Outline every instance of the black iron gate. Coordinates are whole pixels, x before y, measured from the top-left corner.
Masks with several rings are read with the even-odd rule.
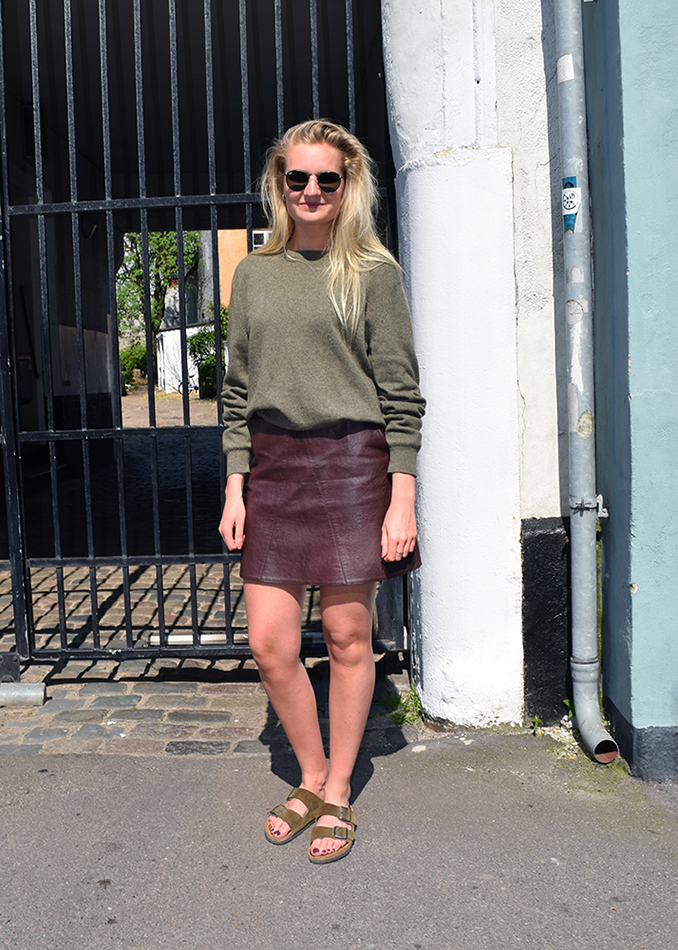
[[[225,478],[219,427],[225,317],[230,268],[266,234],[253,184],[262,151],[284,127],[309,116],[330,115],[359,134],[379,163],[386,195],[391,181],[382,69],[379,0],[1,0],[0,116],[2,203],[0,314],[0,416],[7,515],[0,566],[11,570],[17,653],[28,659],[248,654],[236,555],[227,553],[216,531]],[[399,581],[384,585],[379,596],[377,649],[403,649],[403,589]],[[316,597],[311,589],[305,616],[305,648],[319,648]]]

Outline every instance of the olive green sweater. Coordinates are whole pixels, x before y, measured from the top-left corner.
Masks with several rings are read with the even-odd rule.
[[[365,306],[355,338],[350,342],[330,301],[324,276],[325,262],[319,253],[286,251],[273,255],[250,255],[239,264],[234,275],[229,311],[228,340],[229,360],[223,395],[224,446],[228,474],[249,471],[250,437],[247,421],[256,413],[273,425],[294,430],[322,428],[345,420],[383,425],[390,452],[389,471],[416,474],[416,461],[425,402],[420,393],[410,317],[398,269],[384,262],[365,275]]]

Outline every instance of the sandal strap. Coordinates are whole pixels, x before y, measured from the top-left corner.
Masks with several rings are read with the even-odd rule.
[[[317,818],[323,815],[334,817],[342,821],[352,824],[353,828],[355,829],[357,822],[355,813],[350,805],[346,806],[339,806],[329,803],[323,802],[317,814]]]
[[[332,838],[343,841],[348,844],[352,844],[355,839],[355,828],[347,828],[343,826],[321,826],[315,825],[311,832],[310,842],[320,839],[327,838]]]
[[[324,804],[320,798],[308,790],[301,788],[295,788],[287,795],[285,802],[296,799],[305,804],[308,810],[304,815],[286,807],[285,803],[279,805],[271,809],[269,814],[280,818],[290,826],[290,835],[298,832],[315,820],[318,807]]]
[[[285,802],[295,799],[301,801],[309,810],[318,808],[324,804],[323,800],[307,789],[299,787],[291,790],[285,799]]]

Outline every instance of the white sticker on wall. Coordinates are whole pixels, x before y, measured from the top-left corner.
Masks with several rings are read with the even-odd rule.
[[[572,267],[568,272],[568,283],[584,283],[584,269],[579,267]]]
[[[558,83],[574,79],[574,69],[573,56],[570,52],[569,54],[565,54],[558,58],[557,63],[557,77]]]

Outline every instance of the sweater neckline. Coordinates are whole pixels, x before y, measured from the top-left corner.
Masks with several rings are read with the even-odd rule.
[[[287,257],[292,260],[301,260],[312,263],[322,260],[326,255],[326,251],[309,250],[303,251],[291,250],[286,248],[284,252]]]

